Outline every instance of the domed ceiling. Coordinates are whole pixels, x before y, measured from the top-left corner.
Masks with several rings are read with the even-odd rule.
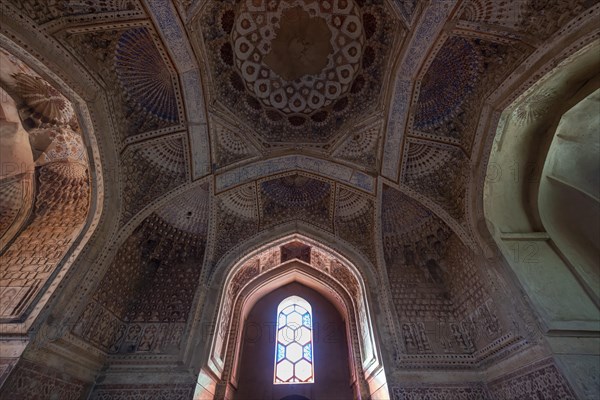
[[[280,147],[292,144],[311,144],[313,148],[328,149],[334,140],[345,134],[354,121],[359,121],[382,109],[382,88],[385,78],[385,71],[391,59],[390,52],[399,30],[392,17],[393,13],[384,2],[344,0],[319,1],[280,0],[274,1],[240,1],[208,2],[194,22],[196,28],[194,38],[205,52],[209,64],[211,105],[217,110],[220,106],[249,128],[246,133],[252,135],[266,148]]]
[[[49,124],[62,126],[54,136],[70,143],[80,139],[66,134],[74,114],[79,118],[87,151],[97,151],[90,164],[94,195],[104,199],[104,209],[92,201],[90,218],[100,224],[82,258],[80,306],[69,305],[64,317],[77,322],[72,335],[105,353],[124,356],[152,351],[174,357],[193,304],[226,261],[240,257],[239,252],[289,233],[306,233],[342,252],[349,249],[375,274],[394,311],[386,315],[398,354],[418,355],[408,361],[419,365],[453,365],[452,354],[460,354],[463,368],[479,368],[496,349],[523,339],[507,333],[510,327],[489,295],[491,285],[476,263],[478,210],[473,205],[482,195],[481,171],[487,162],[487,142],[495,135],[501,111],[555,64],[594,39],[587,33],[590,15],[598,12],[598,4],[587,0],[509,1],[473,0],[416,1],[406,0],[158,0],[48,1],[24,0],[4,2],[0,37],[35,46],[16,55],[42,60],[36,66],[49,83],[58,82],[82,98],[49,111]],[[36,116],[36,96],[48,89],[39,79],[30,77],[19,81]],[[424,318],[442,318],[451,333],[441,341],[426,337]],[[469,338],[470,325],[480,322],[487,330],[486,337]],[[566,37],[574,43],[558,57],[555,45]],[[147,332],[155,346],[141,345]],[[15,43],[6,52],[17,54]],[[69,155],[82,158],[83,150]]]

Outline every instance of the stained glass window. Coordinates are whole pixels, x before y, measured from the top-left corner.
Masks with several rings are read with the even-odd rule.
[[[277,311],[277,336],[275,354],[275,363],[274,384],[300,383],[314,383],[313,349],[312,326],[312,308],[307,301],[297,296],[292,296],[283,300],[279,305]]]

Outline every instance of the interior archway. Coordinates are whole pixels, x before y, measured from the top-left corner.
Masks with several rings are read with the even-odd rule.
[[[245,257],[229,270],[218,307],[213,338],[208,357],[199,377],[196,396],[213,394],[217,398],[233,396],[238,385],[239,357],[242,336],[243,324],[253,306],[263,297],[277,288],[295,282],[317,291],[334,305],[345,321],[351,368],[351,380],[354,387],[354,397],[367,398],[377,393],[388,396],[386,378],[369,306],[364,283],[354,267],[350,267],[342,257],[336,257],[335,253],[300,235],[292,235]],[[215,387],[212,392],[206,387]]]
[[[579,141],[581,117],[570,118],[557,148],[558,163],[543,163],[561,114],[588,95],[586,79],[566,79],[559,91],[537,91],[554,69],[597,73],[600,64],[579,65],[580,50],[593,42],[598,58],[600,0],[299,1],[241,0],[119,0],[79,1],[1,0],[0,47],[36,73],[15,70],[0,62],[0,85],[22,110],[20,139],[31,140],[32,177],[0,175],[0,398],[42,397],[97,400],[137,398],[191,400],[197,387],[202,399],[233,397],[239,385],[239,345],[245,315],[260,298],[284,284],[303,284],[330,300],[345,322],[351,378],[357,397],[379,399],[429,398],[552,399],[599,398],[599,363],[597,230],[584,207],[565,209],[580,195],[598,209],[598,182],[562,178],[599,169],[598,164],[563,164],[582,155],[598,158],[591,140]],[[510,163],[501,165],[505,186],[514,196],[491,192],[498,219],[483,213],[485,171],[496,132],[513,126],[516,139],[526,146],[513,148],[507,139],[497,141]],[[548,185],[529,184],[531,160]],[[299,53],[316,62],[296,70]],[[500,116],[511,103],[517,108],[507,121]],[[486,218],[496,227],[490,247]],[[16,179],[27,185],[18,191]]]

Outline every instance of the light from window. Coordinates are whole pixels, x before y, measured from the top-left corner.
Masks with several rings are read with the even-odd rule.
[[[312,308],[307,301],[297,296],[292,296],[283,300],[279,305],[277,311],[277,336],[275,354],[275,365],[274,384],[302,383],[314,383],[312,324]]]

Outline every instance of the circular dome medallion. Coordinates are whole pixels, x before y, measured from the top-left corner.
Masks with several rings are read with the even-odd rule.
[[[358,7],[353,0],[306,1],[298,0],[243,0],[240,5],[232,33],[235,65],[250,92],[265,106],[274,108],[286,114],[301,113],[308,114],[330,105],[349,90],[359,69],[365,40]]]

